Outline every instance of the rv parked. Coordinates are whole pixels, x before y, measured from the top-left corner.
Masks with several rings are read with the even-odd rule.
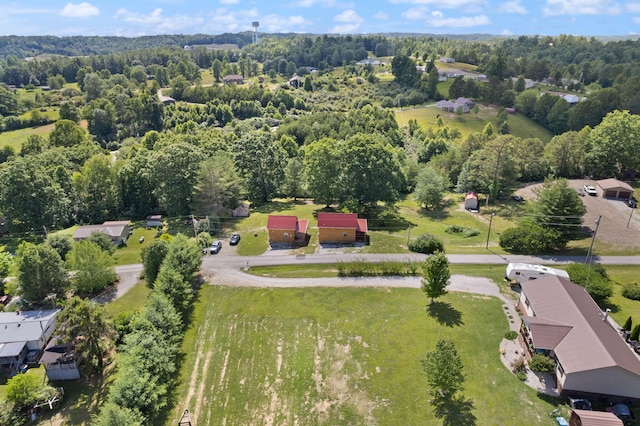
[[[512,281],[514,280],[520,283],[527,281],[547,277],[545,276],[555,275],[564,278],[569,279],[569,275],[566,271],[541,265],[520,263],[509,263],[506,269],[506,274],[505,279]]]

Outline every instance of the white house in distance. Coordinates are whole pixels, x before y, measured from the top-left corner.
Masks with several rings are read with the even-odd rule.
[[[522,313],[522,322],[520,340],[529,355],[536,353],[543,353],[558,361],[555,373],[558,390],[562,396],[583,396],[597,398],[603,397],[640,399],[640,359],[608,320],[608,313],[601,310],[584,288],[556,275],[522,283],[519,307]]]
[[[40,352],[44,349],[55,330],[55,319],[60,310],[39,310],[35,311],[0,312],[0,368],[11,374],[16,373],[25,362],[35,362]]]

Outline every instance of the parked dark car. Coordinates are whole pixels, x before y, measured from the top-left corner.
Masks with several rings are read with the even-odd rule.
[[[524,200],[524,199],[521,195],[517,195],[517,194],[513,196],[512,195],[512,199],[515,201],[519,202],[523,202]]]
[[[637,203],[635,199],[629,199],[627,202],[628,206],[632,208],[636,208],[637,207]]]
[[[216,254],[220,251],[222,246],[222,242],[219,240],[215,240],[211,245],[209,249],[211,255],[212,254]]]
[[[230,245],[237,245],[239,242],[241,238],[239,233],[233,233],[229,241]]]
[[[619,403],[612,406],[606,408],[606,411],[614,413],[617,417],[621,419],[625,425],[631,425],[635,424],[635,417],[633,413],[630,409],[626,404]]]
[[[592,406],[589,400],[580,398],[569,398],[569,403],[571,408],[573,409],[588,410],[592,410]]]

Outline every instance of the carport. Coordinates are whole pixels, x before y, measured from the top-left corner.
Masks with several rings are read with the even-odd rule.
[[[634,189],[628,184],[624,182],[620,181],[616,179],[611,178],[597,181],[596,189],[598,193],[601,197],[608,198],[629,199],[633,197]]]

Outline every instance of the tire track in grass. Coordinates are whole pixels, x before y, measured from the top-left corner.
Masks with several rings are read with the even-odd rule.
[[[198,420],[203,401],[206,399],[206,395],[204,391],[206,384],[207,375],[209,363],[213,355],[213,350],[214,344],[210,344],[210,348],[206,351],[204,364],[202,366],[202,370],[199,370],[195,367],[191,376],[196,375],[196,379],[200,380],[197,391],[198,395],[196,399],[196,404],[194,410],[194,418]],[[207,314],[204,326],[202,328],[203,332],[199,333],[198,337],[200,341],[205,342],[209,341],[215,342],[217,331],[216,325],[214,325],[213,333],[210,332],[211,315]],[[202,350],[198,354],[199,357],[202,352]],[[207,337],[211,335],[211,338]]]
[[[199,376],[199,372],[198,368],[204,357],[206,356],[203,350],[206,340],[202,337],[203,331],[207,334],[209,334],[205,332],[208,331],[210,318],[209,315],[206,315],[204,324],[200,328],[198,333],[196,346],[195,349],[197,355],[194,363],[189,382],[188,392],[185,399],[185,403],[188,407],[193,396],[194,396],[196,388],[196,383]],[[198,418],[195,415],[195,410],[194,413],[194,418]],[[208,356],[205,360],[208,361]],[[199,394],[198,397],[199,400]]]

